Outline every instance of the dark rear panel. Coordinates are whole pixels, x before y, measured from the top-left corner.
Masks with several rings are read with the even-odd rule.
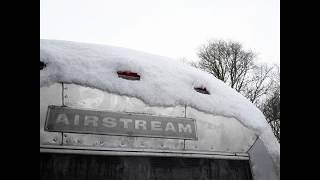
[[[249,162],[245,160],[229,160],[207,159],[181,158],[144,157],[105,156],[72,155],[66,154],[52,154],[40,153],[40,179],[45,180],[252,180]]]

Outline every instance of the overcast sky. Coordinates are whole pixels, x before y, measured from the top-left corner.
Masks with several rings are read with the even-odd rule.
[[[95,43],[119,46],[175,58],[177,59],[186,58],[190,60],[198,60],[196,53],[200,45],[204,44],[211,39],[217,39],[234,40],[242,43],[246,49],[250,49],[254,51],[258,54],[258,61],[264,62],[280,64],[280,0],[40,0],[40,38],[45,39],[55,39]]]

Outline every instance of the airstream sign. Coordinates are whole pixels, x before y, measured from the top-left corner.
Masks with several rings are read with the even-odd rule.
[[[67,107],[53,106],[49,106],[45,128],[47,131],[62,132],[84,133],[97,134],[117,135],[132,136],[138,136],[159,137],[166,138],[189,139],[196,139],[196,132],[195,121],[192,119],[176,117],[163,117],[147,115],[124,113],[119,113],[102,111],[84,110],[76,109]]]

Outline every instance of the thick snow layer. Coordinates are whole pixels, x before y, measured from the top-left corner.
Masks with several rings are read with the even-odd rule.
[[[40,73],[40,87],[48,86],[56,82],[72,83],[91,87],[114,93],[138,98],[142,100],[146,103],[153,106],[168,106],[185,105],[190,106],[204,112],[236,118],[245,126],[255,131],[264,143],[274,160],[279,161],[280,151],[280,147],[263,115],[260,110],[247,99],[218,79],[207,73],[172,59],[140,52],[128,49],[110,46],[62,41],[50,40],[40,40],[40,61],[44,62],[48,65]],[[137,72],[142,78],[138,81],[131,81],[119,78],[116,71],[125,71],[126,70]],[[200,86],[206,87],[210,95],[198,93],[193,89]]]

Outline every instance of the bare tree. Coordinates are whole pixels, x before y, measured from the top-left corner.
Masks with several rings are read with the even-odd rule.
[[[247,97],[250,101],[258,105],[259,103],[260,98],[261,98],[268,95],[272,89],[274,85],[274,80],[272,79],[272,75],[274,68],[273,66],[270,66],[266,64],[261,64],[263,65],[256,65],[249,74],[250,74],[246,81],[245,86],[242,92],[243,95]]]
[[[268,122],[273,130],[274,134],[280,143],[280,87],[279,85],[279,89],[275,90],[271,96],[263,103],[262,108],[261,108]]]
[[[199,58],[200,56],[200,61],[198,67],[210,73],[219,79],[229,84],[233,88],[240,92],[242,91],[246,82],[246,78],[250,69],[252,69],[254,64],[253,62],[255,58],[255,54],[251,51],[245,51],[240,43],[231,41],[216,40],[214,41],[209,41],[209,43],[202,46],[198,53]]]
[[[280,69],[277,65],[276,68],[277,71],[275,73],[274,72],[272,77],[273,82],[273,86],[271,89],[270,95],[268,97],[262,104],[261,102],[260,108],[264,114],[268,122],[273,130],[274,134],[280,143]]]
[[[267,94],[270,90],[272,86],[273,82],[270,78],[270,74],[272,73],[273,67],[269,66],[265,64],[259,65],[255,65],[255,61],[256,55],[251,51],[247,51],[243,49],[241,43],[230,41],[216,40],[214,41],[210,41],[206,44],[201,47],[198,53],[200,60],[198,64],[193,66],[197,67],[206,71],[228,84],[233,88],[244,95],[253,103],[258,104],[260,98]]]

